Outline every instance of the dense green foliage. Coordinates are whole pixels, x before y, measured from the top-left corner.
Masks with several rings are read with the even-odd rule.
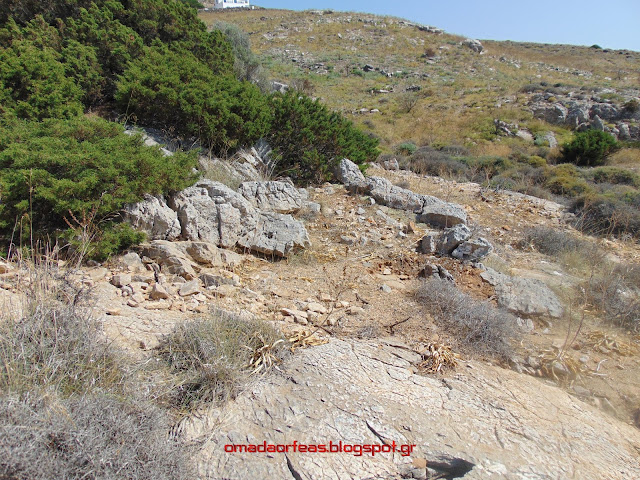
[[[190,53],[176,53],[161,45],[145,48],[145,54],[131,63],[127,71],[120,78],[115,96],[121,108],[144,123],[173,128],[177,134],[194,136],[215,149],[225,149],[253,143],[266,134],[269,128],[267,100],[257,87],[247,82],[241,82],[230,76],[215,75],[208,66],[200,62]]]
[[[311,182],[316,183],[328,180],[340,160],[345,157],[361,166],[367,161],[375,159],[379,153],[377,148],[378,140],[368,136],[339,114],[331,111],[318,101],[293,91],[282,94],[274,94],[271,99],[273,114],[271,133],[268,138],[269,142],[279,159],[277,166],[277,173],[290,176],[299,182]]]
[[[141,235],[126,226],[118,225],[119,212],[125,204],[138,201],[146,194],[166,193],[188,186],[194,179],[195,154],[164,157],[156,150],[144,147],[140,138],[125,136],[120,125],[82,115],[89,110],[110,111],[127,122],[153,126],[225,154],[263,138],[272,143],[282,171],[300,181],[327,181],[337,160],[345,156],[360,164],[377,156],[377,141],[361,133],[346,119],[304,96],[264,94],[255,84],[259,63],[250,50],[247,35],[228,24],[209,32],[196,15],[197,2],[169,0],[48,0],[41,2],[6,0],[0,15],[0,239],[24,240],[25,235],[60,237],[61,232],[71,245],[93,240],[92,256],[104,259],[111,253],[141,240]],[[87,234],[88,223],[96,229]]]
[[[40,122],[5,118],[0,124],[0,192],[2,199],[0,206],[0,232],[7,236],[16,228],[26,234],[32,229],[36,232],[53,232],[72,227],[81,227],[89,218],[109,232],[110,238],[96,253],[101,258],[111,253],[107,246],[112,245],[114,251],[140,239],[122,227],[115,230],[123,235],[116,238],[111,224],[115,214],[127,203],[139,201],[145,193],[157,194],[184,188],[193,182],[193,175],[186,174],[196,163],[195,156],[177,152],[168,162],[159,149],[144,146],[141,137],[125,135],[120,125],[97,118],[80,116],[69,120],[50,119]]]
[[[606,157],[619,148],[616,140],[611,134],[597,130],[589,130],[576,133],[572,140],[563,145],[562,151],[564,161],[570,163],[582,166],[594,166],[603,165],[606,161]]]

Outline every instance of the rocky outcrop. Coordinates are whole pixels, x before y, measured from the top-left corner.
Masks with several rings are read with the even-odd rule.
[[[579,478],[585,480],[640,477],[637,453],[640,437],[638,430],[606,415],[558,388],[515,372],[468,361],[454,374],[443,379],[417,374],[415,365],[422,357],[405,345],[390,340],[372,343],[333,339],[327,344],[300,350],[275,373],[256,382],[249,391],[224,407],[184,421],[178,429],[189,439],[202,439],[203,447],[197,459],[201,478],[237,480],[250,478],[327,480],[378,478],[391,479],[462,478],[466,480]],[[393,445],[397,446],[395,453],[375,453],[345,451],[345,445]],[[295,445],[342,444],[342,453],[303,452],[291,445]],[[240,452],[247,445],[290,445],[287,452],[259,453]]]
[[[467,222],[467,214],[462,207],[456,204],[445,202],[433,196],[418,194],[410,190],[393,185],[389,180],[381,177],[371,177],[365,178],[356,165],[348,159],[343,159],[340,163],[336,172],[336,177],[349,191],[368,194],[378,203],[396,209],[414,212],[418,214],[417,221],[438,226],[450,226]]]
[[[460,244],[451,252],[451,256],[459,259],[474,262],[478,261],[487,256],[493,251],[493,247],[489,241],[482,237],[469,241],[465,241]]]
[[[446,229],[438,235],[429,234],[422,237],[418,245],[418,251],[422,253],[429,254],[449,255],[455,258],[466,261],[476,262],[489,255],[494,248],[489,241],[481,237],[471,240],[472,232],[465,224],[459,224]]]
[[[561,303],[555,294],[540,280],[514,277],[500,273],[489,268],[480,275],[483,280],[494,286],[498,303],[501,306],[516,314],[529,317],[541,316],[546,315],[553,318],[558,318],[562,317],[564,310]]]
[[[481,53],[484,51],[484,47],[480,41],[476,39],[472,39],[468,38],[462,42],[462,45],[467,47],[471,49],[473,51],[477,53]]]
[[[552,124],[563,124],[566,122],[568,115],[568,109],[559,103],[548,104],[546,103],[536,103],[530,106],[532,112],[535,117]]]
[[[153,196],[146,194],[143,201],[135,204],[129,204],[124,207],[123,212],[123,219],[135,229],[145,232],[151,239],[175,240],[181,235],[181,227],[176,212],[169,208],[163,196]]]
[[[441,227],[449,227],[460,224],[466,224],[467,220],[467,215],[464,209],[460,205],[440,201],[439,202],[426,204],[424,206],[418,215],[417,220],[420,222]]]
[[[304,225],[289,215],[259,211],[243,196],[220,183],[207,180],[201,180],[193,186],[182,191],[173,198],[173,206],[177,213],[182,226],[182,237],[189,240],[203,240],[225,248],[239,248],[268,255],[285,257],[295,250],[308,247],[310,243]]]
[[[293,213],[299,211],[303,206],[304,200],[302,192],[290,183],[278,181],[268,181],[264,182],[246,182],[241,184],[238,190],[239,193],[258,209],[266,211],[271,211],[279,213]]]

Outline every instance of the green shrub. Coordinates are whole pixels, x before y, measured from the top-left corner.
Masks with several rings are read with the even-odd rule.
[[[412,142],[405,142],[396,146],[395,149],[398,154],[407,155],[412,155],[419,148]]]
[[[562,164],[550,169],[547,173],[547,177],[545,185],[553,194],[571,197],[575,197],[589,192],[592,190],[587,181],[583,178],[575,165],[569,164]]]
[[[237,25],[224,22],[216,22],[212,28],[223,33],[225,38],[232,48],[234,59],[234,69],[237,78],[241,80],[254,81],[257,77],[260,70],[260,63],[257,57],[251,50],[249,35],[240,29]]]
[[[69,120],[50,119],[43,122],[34,122],[5,118],[0,121],[0,192],[2,199],[0,206],[0,233],[6,240],[11,234],[15,224],[19,224],[25,236],[33,226],[33,232],[43,236],[80,224],[90,218],[93,225],[101,226],[105,222],[112,221],[124,204],[139,201],[145,193],[158,194],[183,189],[195,180],[191,170],[196,164],[195,155],[178,153],[167,159],[157,148],[144,146],[141,137],[125,135],[122,126],[97,118],[77,117]],[[120,229],[120,243],[127,244],[132,234]]]
[[[635,187],[640,187],[640,175],[630,170],[614,167],[598,167],[591,172],[593,176],[593,181],[596,183],[601,183],[629,185]]]
[[[284,94],[276,93],[271,98],[271,106],[273,113],[271,131],[267,138],[277,158],[276,174],[290,176],[298,183],[321,183],[330,179],[336,166],[341,159],[346,157],[364,169],[364,162],[375,160],[379,153],[377,146],[378,140],[367,135],[355,127],[352,122],[335,112],[331,112],[325,105],[298,92],[291,91]]]
[[[563,160],[566,162],[582,166],[594,166],[606,164],[606,157],[618,149],[619,145],[615,139],[611,134],[597,130],[588,130],[583,132],[579,132],[575,134],[573,140],[564,144],[562,148]]]
[[[64,65],[61,61],[61,55],[52,48],[45,47],[41,48],[26,40],[12,42],[10,47],[0,50],[0,99],[2,103],[0,110],[5,112],[12,111],[19,117],[33,119],[41,119],[50,117],[67,118],[82,113],[82,107],[81,100],[83,93],[73,79],[68,76]]]
[[[119,79],[115,96],[119,106],[147,125],[170,126],[176,133],[199,138],[203,143],[216,149],[227,149],[252,144],[268,132],[269,124],[267,100],[255,86],[247,82],[240,82],[233,77],[216,75],[193,55],[187,52],[177,53],[159,44],[146,48],[143,56],[129,64],[127,70]]]

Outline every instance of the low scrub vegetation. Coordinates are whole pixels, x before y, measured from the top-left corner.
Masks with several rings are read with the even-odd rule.
[[[169,413],[141,396],[128,357],[113,347],[102,335],[100,325],[85,307],[86,291],[58,276],[50,264],[31,272],[32,287],[22,308],[22,316],[17,319],[4,314],[0,318],[0,478],[23,479],[90,478],[193,479],[190,447],[169,437],[171,419]]]
[[[603,165],[609,155],[620,148],[615,138],[609,133],[597,130],[588,130],[576,133],[571,141],[563,145],[562,152],[564,161],[582,166],[594,166]]]
[[[511,341],[516,337],[516,318],[506,311],[492,306],[489,302],[476,300],[458,289],[450,282],[437,279],[428,279],[423,282],[416,292],[416,298],[432,316],[437,324],[445,329],[449,335],[456,339],[460,346],[471,353],[483,356],[506,359],[512,351]]]
[[[215,311],[212,315],[177,325],[172,332],[163,339],[157,352],[167,363],[173,375],[180,379],[176,386],[169,394],[169,401],[176,407],[183,410],[192,410],[205,403],[222,403],[235,397],[247,383],[251,371],[252,355],[261,348],[273,361],[278,361],[284,353],[284,342],[278,342],[281,338],[277,331],[269,325],[261,321],[243,319],[237,315],[221,311]]]

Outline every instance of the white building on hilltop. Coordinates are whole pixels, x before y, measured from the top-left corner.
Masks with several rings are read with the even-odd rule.
[[[218,9],[223,8],[237,8],[239,7],[250,8],[250,0],[215,0],[214,8]]]

